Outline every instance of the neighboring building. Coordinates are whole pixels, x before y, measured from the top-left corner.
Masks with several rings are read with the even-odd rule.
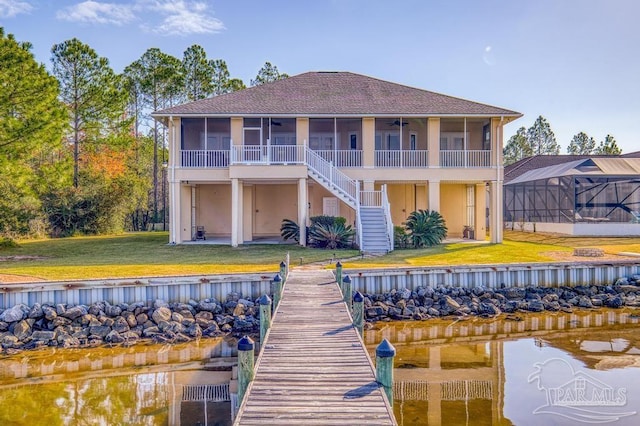
[[[492,242],[502,242],[502,170],[503,126],[522,115],[516,112],[346,72],[309,72],[275,82],[158,111],[152,115],[167,124],[169,133],[170,241],[179,243],[196,238],[199,227],[203,227],[208,237],[228,238],[232,246],[263,238],[279,236],[281,222],[285,218],[308,224],[309,217],[324,214],[344,217],[357,228],[359,245],[365,251],[387,251],[393,248],[393,225],[399,225],[416,209],[438,210],[446,220],[450,237],[462,237],[465,226],[475,228],[475,239],[485,239],[486,190],[490,188],[490,224]]]
[[[506,228],[587,236],[640,236],[640,160],[638,152],[618,156],[541,155],[527,158],[506,167],[505,172],[504,201],[504,219]]]

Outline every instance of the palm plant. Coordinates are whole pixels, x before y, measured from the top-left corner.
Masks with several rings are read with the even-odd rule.
[[[300,229],[298,224],[292,220],[288,219],[283,219],[280,230],[282,238],[285,240],[293,239],[295,242],[299,242],[300,234]]]
[[[440,244],[447,234],[447,229],[446,224],[442,216],[436,211],[423,210],[421,209],[411,213],[407,219],[405,224],[406,228],[409,232],[409,236],[411,243],[414,248],[418,248],[432,246]]]
[[[351,247],[353,243],[353,238],[355,234],[355,230],[350,225],[346,226],[340,222],[336,222],[328,225],[324,224],[317,224],[309,229],[309,235],[311,244],[316,247],[321,247],[330,249],[345,248]]]

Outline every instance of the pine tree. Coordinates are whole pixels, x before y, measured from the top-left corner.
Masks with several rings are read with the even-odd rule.
[[[616,141],[614,137],[610,135],[607,135],[604,141],[601,141],[598,147],[594,151],[595,154],[602,155],[618,155],[622,154],[622,150],[618,146]]]
[[[520,127],[517,131],[508,141],[503,150],[504,162],[505,165],[509,165],[529,156],[533,155],[533,150],[527,138],[527,132],[525,127]]]
[[[264,66],[260,69],[257,75],[255,80],[251,80],[251,86],[255,86],[288,78],[290,76],[285,73],[280,73],[277,66],[273,65],[269,62],[265,62]]]
[[[596,148],[596,143],[594,139],[583,132],[581,132],[575,135],[574,135],[567,149],[567,154],[582,155],[586,155],[593,154]]]
[[[558,155],[560,151],[560,147],[556,140],[555,136],[547,120],[543,117],[539,116],[531,127],[527,129],[527,138],[533,150],[533,155]]]

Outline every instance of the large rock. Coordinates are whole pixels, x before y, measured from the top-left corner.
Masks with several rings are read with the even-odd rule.
[[[41,304],[36,302],[32,307],[28,315],[29,318],[33,318],[36,319],[40,318],[44,315],[43,312]]]
[[[0,320],[8,323],[20,321],[26,317],[25,312],[23,308],[24,305],[20,304],[22,305],[17,305],[6,310],[0,314]]]
[[[114,323],[111,327],[113,331],[115,331],[118,333],[123,333],[130,330],[130,328],[128,323],[122,316],[118,316],[120,317],[115,318]]]
[[[111,331],[111,327],[110,327],[102,325],[100,326],[93,326],[89,327],[89,331],[90,335],[97,336],[101,338],[103,338],[107,336]]]
[[[113,343],[115,344],[124,342],[125,340],[117,331],[113,330],[105,337],[105,341],[109,343]]]
[[[43,313],[45,317],[48,321],[51,321],[58,317],[56,310],[50,306],[46,305],[42,307]]]
[[[53,340],[56,334],[52,331],[44,330],[38,330],[33,332],[31,336],[34,341],[42,341],[46,343]]]
[[[162,321],[166,322],[171,320],[171,317],[172,313],[170,309],[166,307],[160,307],[153,311],[152,317],[155,323],[158,324]]]
[[[29,323],[25,320],[22,320],[16,324],[13,330],[13,334],[21,341],[23,341],[31,335],[31,327]]]
[[[444,299],[444,304],[451,310],[456,310],[460,308],[460,304],[451,297],[449,296],[445,296]]]
[[[71,320],[74,320],[88,313],[87,310],[84,306],[75,306],[66,310],[62,315],[62,316]]]

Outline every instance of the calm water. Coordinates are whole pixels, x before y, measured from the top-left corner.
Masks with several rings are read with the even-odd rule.
[[[640,425],[640,320],[629,311],[602,311],[588,313],[514,316],[497,320],[470,319],[465,321],[445,320],[418,322],[379,323],[365,334],[365,341],[371,354],[375,357],[375,347],[385,337],[396,347],[394,405],[395,416],[401,425],[564,425],[589,424]],[[221,391],[231,378],[226,358],[236,356],[235,342],[209,339],[195,343],[171,346],[156,345],[82,350],[40,350],[0,358],[0,425],[230,425],[230,402],[205,402],[204,389]],[[219,371],[202,371],[205,362],[209,367]],[[218,361],[214,367],[208,362],[212,358]]]
[[[232,371],[223,365],[226,358],[236,356],[235,343],[217,339],[206,339],[196,343],[177,345],[140,345],[127,348],[107,348],[72,350],[40,350],[0,358],[0,425],[225,425],[231,424],[230,402],[205,402],[205,391],[221,393],[227,392]],[[202,371],[205,363],[222,371]],[[218,361],[214,367],[210,361],[212,357]],[[225,395],[216,395],[219,400]]]
[[[601,311],[594,313],[584,313],[513,317],[509,320],[492,320],[472,319],[464,321],[442,320],[417,323],[380,323],[364,337],[370,352],[375,357],[375,345],[386,337],[396,348],[394,379],[394,412],[400,425],[562,425],[588,424],[640,425],[640,330],[637,318],[629,312]]]

